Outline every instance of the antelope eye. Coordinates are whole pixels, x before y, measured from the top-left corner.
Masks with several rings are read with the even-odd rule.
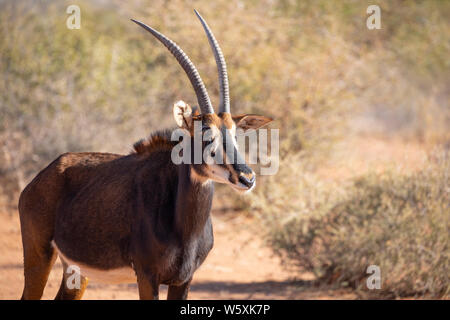
[[[211,152],[211,157],[215,157],[215,155],[216,155],[214,151]]]

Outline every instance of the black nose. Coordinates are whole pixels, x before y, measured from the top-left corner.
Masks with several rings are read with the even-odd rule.
[[[245,174],[241,173],[239,176],[239,182],[240,182],[249,188],[252,187],[255,182],[255,174],[252,173],[251,175],[247,174]]]

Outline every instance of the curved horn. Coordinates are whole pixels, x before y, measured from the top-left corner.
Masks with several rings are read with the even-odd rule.
[[[219,112],[230,112],[229,86],[228,81],[227,69],[225,60],[222,52],[220,47],[213,34],[206,22],[198,12],[194,10],[197,16],[200,20],[205,31],[209,42],[215,57],[217,67],[218,71],[219,85],[219,91],[220,97]]]
[[[131,19],[134,22],[142,27],[148,31],[162,43],[172,54],[175,57],[186,73],[195,91],[201,112],[205,114],[214,113],[212,105],[206,89],[202,80],[196,68],[189,58],[177,44],[159,32],[150,27],[145,24],[135,20]]]

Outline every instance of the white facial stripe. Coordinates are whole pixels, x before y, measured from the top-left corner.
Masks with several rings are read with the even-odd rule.
[[[233,163],[234,160],[235,162],[235,153],[238,153],[238,147],[237,142],[234,135],[233,134],[233,130],[224,128],[221,130],[222,134],[225,145],[227,145],[227,150],[223,150],[226,152],[227,163]],[[229,159],[232,155],[233,159]],[[235,150],[230,150],[230,148],[232,148]]]
[[[236,139],[236,126],[233,122],[232,128],[230,130],[231,135],[233,143],[237,151],[239,149],[238,146]]]
[[[214,140],[213,143],[213,151],[217,151],[221,143],[221,135],[219,129],[215,126],[212,127],[212,128]]]
[[[207,130],[205,131],[203,137],[203,141],[212,141],[211,145],[209,147],[210,151],[214,151],[215,152],[219,146],[221,142],[221,134],[219,130],[216,126],[212,126]]]
[[[231,142],[234,147],[237,151],[238,150],[238,146],[237,141],[235,137],[236,131],[236,127],[233,123],[233,128],[229,129],[224,128],[223,130],[219,130],[216,126],[211,126],[210,130],[211,132],[206,140],[211,141],[209,140],[213,140],[213,141],[210,148],[211,151],[217,152],[218,148],[222,146],[224,142]]]

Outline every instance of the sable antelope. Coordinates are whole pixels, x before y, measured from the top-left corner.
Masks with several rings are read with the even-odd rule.
[[[201,121],[202,129],[213,133],[210,141],[201,141],[201,147],[212,146],[213,151],[221,151],[224,159],[223,163],[201,161],[197,164],[174,164],[171,160],[171,151],[176,142],[171,141],[171,130],[159,131],[136,143],[132,154],[124,155],[104,153],[66,153],[60,156],[39,173],[21,193],[19,207],[24,256],[24,268],[25,282],[22,299],[40,299],[52,267],[58,254],[63,264],[63,278],[56,299],[81,299],[89,279],[110,283],[137,282],[140,299],[159,299],[159,284],[168,284],[168,299],[186,299],[193,274],[202,263],[213,246],[213,233],[210,214],[214,188],[212,181],[227,184],[238,191],[249,191],[255,184],[255,174],[243,161],[236,147],[235,128],[258,128],[272,120],[266,117],[253,115],[231,116],[227,70],[222,51],[204,19],[195,11],[202,24],[214,54],[219,73],[220,95],[219,114],[214,112],[209,96],[197,70],[189,58],[176,43],[150,27],[138,21],[131,20],[149,32],[168,49],[185,71],[194,89],[201,112],[193,110],[187,103],[180,101],[173,105],[173,115],[177,126],[189,132],[191,141],[199,138],[192,133],[194,120]],[[81,273],[80,288],[69,288],[66,281],[70,275],[66,271],[70,265],[79,266]],[[234,143],[219,143],[226,134]]]

